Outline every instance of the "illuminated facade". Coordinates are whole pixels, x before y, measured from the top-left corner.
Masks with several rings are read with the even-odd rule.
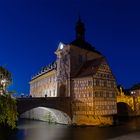
[[[140,96],[140,83],[135,85],[130,89],[130,91],[131,95],[136,96]]]
[[[57,89],[56,74],[56,63],[54,63],[48,66],[49,67],[45,67],[35,76],[34,76],[30,82],[30,95],[33,97],[57,97]]]
[[[130,116],[140,116],[140,96],[139,91],[140,93],[140,84],[138,84],[134,85],[130,90],[129,88],[129,95],[126,95],[125,90],[123,91],[121,86],[119,90],[118,89],[117,100],[117,104],[123,103],[123,105],[124,103],[126,107],[125,110],[122,109],[122,106],[121,109],[122,114],[119,115],[124,116],[122,115],[126,116],[124,115]],[[124,114],[122,113],[124,112]]]
[[[55,53],[57,57],[56,62],[56,66],[48,71],[44,70],[36,76],[31,79],[30,84],[30,94],[34,97],[44,97],[45,95],[48,97],[71,97],[72,106],[72,112],[73,116],[72,119],[72,123],[79,125],[83,124],[88,125],[108,124],[112,124],[113,118],[112,120],[112,115],[117,113],[116,100],[116,94],[117,92],[116,87],[116,83],[115,79],[107,62],[105,57],[87,42],[85,40],[85,30],[84,25],[80,19],[79,19],[76,25],[76,39],[70,43],[66,44],[60,43]],[[50,78],[55,79],[51,81],[53,82],[48,82]]]
[[[109,115],[115,114],[117,113],[116,102],[116,82],[106,61],[103,57],[98,59],[92,60],[85,64],[79,73],[76,78],[73,78],[73,95],[73,110],[75,118],[75,121],[79,123],[80,124],[85,123],[89,124],[93,123],[93,124],[97,123],[98,124],[107,122],[110,123],[112,119],[111,115],[110,118]],[[108,117],[103,117],[107,115]],[[87,119],[88,120],[90,121],[88,123]]]

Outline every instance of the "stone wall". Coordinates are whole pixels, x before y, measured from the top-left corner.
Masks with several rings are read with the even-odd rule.
[[[73,122],[72,123],[76,125],[100,125],[98,126],[103,125],[103,126],[106,125],[112,125],[113,123],[113,117],[111,116],[100,116],[86,115],[74,115],[73,118]]]
[[[39,107],[32,109],[28,111],[27,111],[19,116],[21,117],[19,118],[23,118],[37,120],[45,121],[50,123],[54,123],[67,124],[71,124],[71,120],[69,116],[65,113],[61,111],[54,109],[42,107]]]

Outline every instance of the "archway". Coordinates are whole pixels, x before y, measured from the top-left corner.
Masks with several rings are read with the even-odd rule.
[[[19,118],[24,118],[38,120],[49,122],[55,123],[66,124],[71,124],[71,120],[69,116],[65,113],[59,110],[54,109],[50,108],[42,107],[36,107],[38,108],[34,108],[28,111],[27,111],[19,116],[21,117]]]
[[[118,102],[117,105],[117,112],[118,116],[123,117],[127,117],[132,115],[133,113],[133,111],[130,106],[126,103],[122,102]]]

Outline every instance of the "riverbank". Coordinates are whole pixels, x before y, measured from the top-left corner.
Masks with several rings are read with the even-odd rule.
[[[10,127],[6,125],[0,125],[0,140],[9,140],[9,138],[13,132],[14,133],[16,131],[16,127],[15,129],[13,129]]]

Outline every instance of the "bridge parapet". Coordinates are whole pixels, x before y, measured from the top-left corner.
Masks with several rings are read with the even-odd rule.
[[[17,98],[17,110],[19,114],[19,115],[31,109],[38,107],[44,107],[56,109],[65,112],[63,113],[67,113],[70,117],[72,117],[71,108],[71,101],[69,97],[48,97],[44,98],[42,97],[40,98]]]
[[[117,103],[121,103],[121,102],[126,104],[130,107],[129,112],[128,111],[129,116],[140,116],[140,96],[131,96],[121,95],[123,96],[119,95],[121,96],[117,96]]]

